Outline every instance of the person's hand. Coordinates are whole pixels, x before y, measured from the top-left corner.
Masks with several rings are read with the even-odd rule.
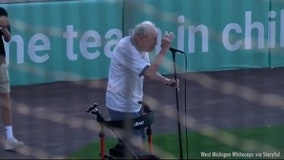
[[[0,16],[0,26],[1,28],[5,28],[9,26],[9,20],[7,16]]]
[[[170,48],[171,46],[171,44],[175,36],[173,32],[168,33],[167,31],[166,31],[162,39],[161,46],[161,48],[166,50]]]
[[[166,81],[163,83],[167,86],[178,88],[180,84],[179,79],[175,80],[176,79],[170,79],[166,78]]]

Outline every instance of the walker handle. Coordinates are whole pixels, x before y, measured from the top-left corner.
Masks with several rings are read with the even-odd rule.
[[[143,108],[145,113],[147,113],[151,112],[150,107],[146,102],[142,101],[138,101],[138,104],[142,105]]]
[[[90,113],[96,114],[98,110],[97,109],[98,104],[97,103],[93,103],[95,104],[86,111],[87,113],[92,112]],[[95,110],[95,111],[94,112],[94,110]]]

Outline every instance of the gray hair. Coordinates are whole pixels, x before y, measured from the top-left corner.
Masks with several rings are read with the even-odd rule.
[[[136,25],[133,31],[132,37],[133,35],[133,37],[137,36],[146,35],[150,30],[151,29],[155,29],[157,32],[157,29],[155,25],[150,21],[143,21],[143,22]]]

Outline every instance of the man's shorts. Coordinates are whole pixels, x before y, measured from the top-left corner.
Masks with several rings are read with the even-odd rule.
[[[0,93],[9,93],[10,91],[10,83],[9,79],[8,66],[6,63],[2,63],[1,65],[0,63]]]

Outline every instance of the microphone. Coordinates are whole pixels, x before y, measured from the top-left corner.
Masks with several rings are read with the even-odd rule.
[[[174,53],[177,52],[184,54],[185,54],[185,52],[172,47],[170,47],[169,50]]]

